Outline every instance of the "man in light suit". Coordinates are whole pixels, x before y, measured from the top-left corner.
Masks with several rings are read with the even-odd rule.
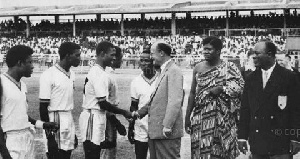
[[[246,140],[250,141],[249,142],[253,159],[291,159],[293,155],[299,152],[300,148],[300,127],[299,86],[297,82],[296,77],[291,71],[284,68],[275,63],[276,46],[271,41],[259,41],[254,48],[254,64],[258,68],[247,77],[242,97],[242,102],[240,114],[240,122],[238,128],[239,148],[241,152],[245,153],[247,150]]]
[[[134,116],[138,116],[141,118],[148,114],[148,131],[149,141],[148,139],[150,154],[150,159],[180,159],[180,154],[181,138],[183,135],[183,124],[182,107],[184,94],[183,85],[183,75],[180,69],[172,60],[170,56],[171,54],[171,47],[167,44],[163,42],[155,42],[151,47],[151,56],[154,61],[154,65],[160,66],[161,72],[157,80],[156,86],[150,98],[149,104],[143,107],[138,111],[133,113]]]

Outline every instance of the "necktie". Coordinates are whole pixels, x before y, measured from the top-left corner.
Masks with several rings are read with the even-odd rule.
[[[263,76],[263,87],[264,89],[268,80],[268,72],[266,71],[264,71]]]

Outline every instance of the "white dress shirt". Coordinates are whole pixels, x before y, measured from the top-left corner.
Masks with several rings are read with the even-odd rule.
[[[262,76],[263,84],[263,88],[265,88],[266,84],[270,77],[276,65],[276,63],[274,63],[274,65],[267,70],[261,69],[262,71]]]

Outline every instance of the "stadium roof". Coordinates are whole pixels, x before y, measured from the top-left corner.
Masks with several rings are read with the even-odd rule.
[[[300,4],[299,0],[278,0],[268,0],[273,2],[272,3],[261,0],[254,3],[250,2],[256,0],[226,0],[202,1],[185,1],[173,3],[168,2],[164,3],[144,3],[122,4],[103,4],[81,5],[55,6],[39,6],[17,7],[0,8],[0,17],[9,16],[38,16],[61,15],[70,15],[103,14],[129,14],[152,13],[191,12],[208,12],[215,11],[238,10],[267,10],[278,9],[293,8],[297,9],[300,8]]]

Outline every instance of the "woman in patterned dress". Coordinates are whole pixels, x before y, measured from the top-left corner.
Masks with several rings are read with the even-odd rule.
[[[222,61],[220,57],[222,46],[221,40],[215,37],[207,37],[203,42],[203,52],[205,60],[196,65],[193,72],[193,79],[186,113],[185,128],[187,132],[191,135],[191,159],[233,159],[237,157],[239,153],[237,143],[236,123],[238,119],[238,111],[240,107],[240,98],[244,84],[243,79],[239,70],[234,63]]]

